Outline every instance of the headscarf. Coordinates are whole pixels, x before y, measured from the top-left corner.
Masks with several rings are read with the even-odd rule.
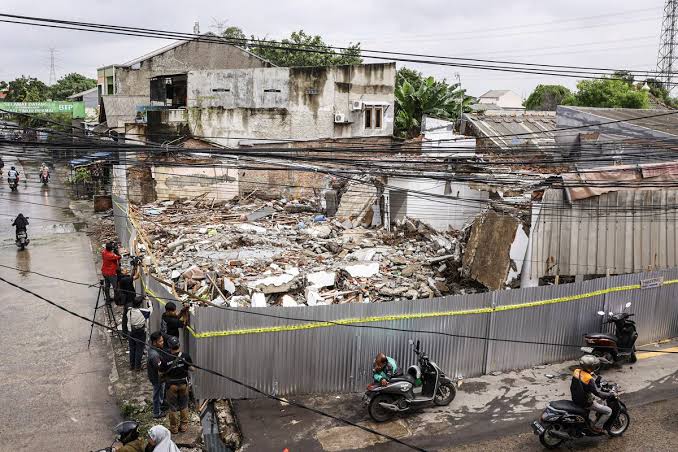
[[[150,429],[148,435],[156,444],[153,450],[155,452],[180,452],[180,449],[176,445],[171,439],[171,434],[169,430],[165,427],[161,425],[156,425]]]

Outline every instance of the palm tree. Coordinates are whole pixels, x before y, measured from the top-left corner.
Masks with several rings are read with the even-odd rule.
[[[459,89],[459,84],[448,85],[445,81],[438,82],[432,77],[422,78],[420,73],[406,69],[400,69],[395,91],[395,122],[396,134],[408,138],[417,137],[420,133],[422,115],[428,115],[443,119],[456,120],[459,115],[459,105],[460,99],[466,111],[473,98],[465,95],[464,91]]]

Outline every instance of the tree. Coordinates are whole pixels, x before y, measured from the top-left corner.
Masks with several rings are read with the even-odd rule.
[[[96,87],[96,80],[88,78],[78,73],[70,73],[59,79],[55,84],[50,87],[51,98],[54,100],[65,100],[71,95]]]
[[[46,101],[49,97],[49,89],[46,84],[35,78],[23,76],[7,83],[7,87],[8,91],[5,100],[13,102],[29,102]]]
[[[577,92],[564,101],[564,104],[571,105],[591,107],[612,108],[633,108],[640,109],[649,107],[649,104],[647,92],[638,89],[632,84],[625,80],[606,78],[605,79],[585,80],[578,82],[577,87]]]
[[[465,111],[470,111],[469,107],[473,100],[471,96],[466,96],[464,90],[459,89],[459,84],[448,85],[445,80],[437,81],[432,77],[424,77],[420,72],[405,68],[398,70],[396,78],[395,99],[395,135],[411,138],[420,135],[422,116],[427,115],[442,119],[453,120],[459,118],[460,100]]]
[[[539,84],[523,104],[527,110],[548,111],[555,111],[557,106],[563,103],[565,99],[572,95],[571,91],[563,85],[543,85]]]
[[[236,45],[243,47],[247,47],[247,38],[242,29],[235,26],[231,26],[226,28],[222,34],[222,36],[226,38],[231,44]]]
[[[276,66],[287,67],[312,66],[327,66],[361,64],[363,60],[360,56],[360,44],[349,44],[346,49],[337,51],[329,47],[319,35],[312,36],[301,30],[291,34],[289,39],[284,39],[280,41],[252,38],[253,42],[248,45],[248,50],[269,61]],[[312,53],[309,49],[317,51]]]

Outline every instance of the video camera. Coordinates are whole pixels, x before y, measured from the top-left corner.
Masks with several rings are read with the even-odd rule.
[[[130,256],[130,264],[131,264],[133,268],[137,267],[142,264],[143,258],[144,257],[139,256]]]

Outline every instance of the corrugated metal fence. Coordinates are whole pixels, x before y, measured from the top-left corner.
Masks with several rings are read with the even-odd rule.
[[[437,299],[370,304],[355,304],[294,308],[266,308],[220,309],[213,307],[192,307],[191,332],[186,334],[184,343],[195,362],[263,390],[284,396],[307,393],[355,392],[363,389],[370,382],[372,361],[379,351],[386,352],[405,367],[416,360],[407,339],[421,340],[423,349],[451,375],[475,376],[490,372],[524,368],[537,364],[566,360],[579,356],[583,333],[602,330],[598,310],[619,311],[627,301],[632,301],[641,344],[678,335],[677,303],[678,293],[678,268],[664,271],[603,278],[577,283],[468,295],[450,296]],[[193,381],[197,398],[229,398],[258,397],[255,393],[213,375],[196,371]],[[153,307],[160,308],[159,299],[173,298],[169,291],[153,279],[145,278],[147,290],[157,296]],[[655,277],[663,277],[663,284],[658,288],[640,289],[640,281]],[[160,309],[155,309],[153,323],[157,328]],[[318,322],[341,321],[340,325]]]

